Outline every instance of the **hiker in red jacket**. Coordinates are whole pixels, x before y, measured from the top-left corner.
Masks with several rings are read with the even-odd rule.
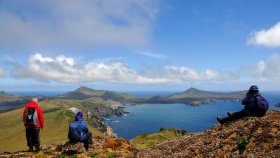
[[[38,101],[37,98],[33,98],[27,105],[24,110],[22,120],[24,123],[26,130],[26,134],[27,144],[29,147],[29,151],[33,152],[33,146],[35,147],[35,151],[38,152],[40,149],[40,141],[39,136],[40,128],[43,129],[44,125],[44,119],[43,115],[42,110],[38,105]]]

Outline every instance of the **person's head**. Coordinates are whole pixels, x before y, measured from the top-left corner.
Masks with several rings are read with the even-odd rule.
[[[249,92],[253,94],[258,93],[259,93],[259,89],[257,85],[253,84],[249,89]]]
[[[82,120],[83,118],[83,114],[80,110],[76,115],[76,120]]]
[[[31,99],[32,101],[38,103],[38,99],[34,97],[34,98]]]

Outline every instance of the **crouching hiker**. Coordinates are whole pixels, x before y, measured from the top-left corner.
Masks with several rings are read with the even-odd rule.
[[[76,115],[75,120],[73,121],[69,124],[68,139],[69,139],[71,143],[83,142],[84,144],[85,149],[88,150],[88,149],[92,144],[92,135],[88,130],[87,124],[83,121],[83,114],[82,112],[78,112]]]
[[[39,139],[40,128],[43,129],[44,125],[44,117],[42,111],[42,109],[38,106],[38,102],[37,98],[33,98],[27,105],[24,110],[23,115],[22,122],[23,120],[26,130],[26,134],[27,144],[29,148],[29,151],[32,152],[34,151],[33,147],[35,147],[35,151],[38,152],[40,149],[40,137]]]
[[[261,96],[261,95],[257,86],[256,85],[252,85],[247,93],[245,98],[242,100],[242,104],[245,105],[244,109],[238,112],[232,113],[229,112],[227,113],[228,117],[224,118],[217,117],[217,121],[219,121],[221,125],[222,124],[232,121],[237,120],[244,117],[250,116],[261,117],[265,115],[269,107],[269,105],[265,98]]]

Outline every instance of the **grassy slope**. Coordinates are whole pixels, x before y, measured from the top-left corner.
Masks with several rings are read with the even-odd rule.
[[[174,138],[176,138],[182,136],[182,134],[175,131],[177,131],[177,130],[173,128],[168,128],[170,129],[164,129],[159,131],[159,132],[148,134],[142,134],[130,140],[130,141],[135,147],[136,148],[140,150],[143,149],[147,148],[152,147],[158,143]]]
[[[69,112],[66,109],[70,107],[79,107],[81,102],[75,101],[54,100],[52,101],[44,101],[39,103],[43,110],[45,119],[45,128],[40,132],[41,140],[41,145],[47,145],[57,143],[62,143],[67,141],[68,126],[70,121],[75,117]],[[14,151],[23,150],[27,149],[25,135],[25,129],[21,121],[22,117],[23,108],[1,114],[0,115],[0,151]],[[93,135],[103,135],[94,128],[90,126],[88,126]]]

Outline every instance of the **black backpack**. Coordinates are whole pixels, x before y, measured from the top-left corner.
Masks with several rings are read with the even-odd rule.
[[[38,121],[37,111],[36,108],[28,108],[26,114],[24,122],[25,125],[32,126],[36,126],[36,125]]]
[[[257,102],[257,107],[263,111],[267,112],[266,111],[268,110],[269,106],[269,105],[265,98],[261,96],[256,96]]]

